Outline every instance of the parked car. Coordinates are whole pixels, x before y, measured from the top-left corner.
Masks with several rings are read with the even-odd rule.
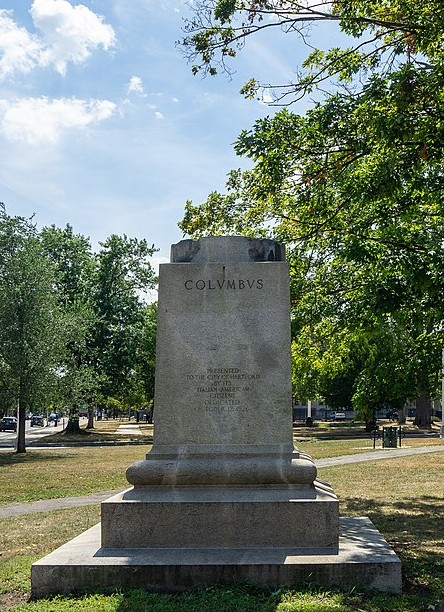
[[[3,417],[0,421],[0,431],[17,431],[17,418],[13,417]]]
[[[346,415],[345,412],[335,412],[333,416],[333,420],[344,420],[346,419]]]
[[[44,417],[39,415],[33,415],[31,418],[30,426],[44,426]]]

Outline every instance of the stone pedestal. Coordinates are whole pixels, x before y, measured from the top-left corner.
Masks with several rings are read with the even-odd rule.
[[[193,487],[132,489],[113,497],[102,503],[102,548],[184,548],[215,549],[277,547],[292,548],[294,554],[305,554],[307,549],[322,548],[324,553],[338,554],[338,532],[337,499],[327,484],[317,483],[315,487],[298,489],[294,487]]]
[[[185,240],[172,247],[171,263],[160,266],[153,447],[144,459],[127,468],[127,479],[134,487],[103,502],[100,545],[97,549],[97,529],[90,547],[92,557],[86,565],[107,587],[135,585],[160,590],[176,590],[205,583],[247,580],[272,587],[320,577],[320,582],[349,586],[351,578],[350,551],[357,551],[352,528],[344,529],[341,544],[337,497],[327,483],[317,481],[317,470],[311,458],[293,447],[291,378],[289,274],[283,246],[273,241],[230,237]],[[363,564],[355,582],[395,592],[400,591],[400,565],[392,551],[385,565]],[[63,549],[66,582],[73,589],[88,590],[91,578],[71,560],[69,546]],[[43,567],[50,567],[54,576],[56,562],[43,560],[33,567],[33,595],[45,594]],[[372,527],[357,537],[368,540]],[[106,566],[109,578],[103,579]]]
[[[319,547],[338,551],[338,502],[332,490],[315,482],[316,468],[310,457],[297,451],[293,446],[291,380],[289,275],[283,247],[276,242],[233,237],[221,237],[182,242],[172,247],[172,263],[160,267],[155,402],[155,430],[153,448],[146,458],[127,469],[127,478],[135,488],[102,504],[102,547],[178,547],[231,548],[264,546]]]

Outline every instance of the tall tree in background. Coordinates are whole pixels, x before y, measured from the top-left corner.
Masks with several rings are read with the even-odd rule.
[[[93,427],[93,405],[92,400],[98,392],[100,381],[93,367],[92,338],[97,320],[94,313],[92,299],[95,262],[89,239],[79,234],[75,234],[72,227],[68,225],[62,229],[53,226],[42,229],[40,237],[45,252],[57,271],[56,283],[59,302],[66,312],[68,325],[68,332],[65,339],[66,343],[65,359],[59,370],[59,379],[60,399],[68,408],[68,421],[65,434],[80,433],[79,410],[83,405],[88,404],[90,417],[88,426]]]
[[[18,405],[18,452],[25,452],[25,416],[27,412],[46,408],[51,404],[61,403],[70,411],[66,433],[79,433],[79,408],[88,405],[90,412],[89,426],[93,425],[93,408],[100,401],[110,397],[127,405],[145,404],[152,398],[154,382],[155,320],[155,306],[146,304],[146,293],[155,286],[156,278],[149,259],[156,249],[148,246],[146,241],[112,235],[95,254],[87,238],[75,234],[69,225],[62,229],[51,226],[38,232],[30,220],[7,215],[4,205],[0,205],[0,395],[3,405],[15,412]]]
[[[142,334],[141,340],[137,348],[135,370],[136,376],[140,383],[145,400],[149,402],[154,399],[155,375],[156,347],[157,317],[157,303],[153,303],[145,306]]]
[[[69,334],[66,338],[66,347],[65,360],[59,369],[59,378],[60,400],[68,409],[68,422],[65,434],[80,433],[79,409],[87,404],[89,417],[88,427],[94,427],[92,398],[96,397],[100,383],[99,377],[94,370],[92,352],[92,339],[94,327],[97,321],[94,313],[92,299],[94,271],[94,258],[89,239],[79,234],[75,234],[72,227],[68,225],[62,229],[53,226],[42,229],[40,236],[45,252],[57,270],[57,286],[59,301],[66,311],[69,324]]]
[[[59,296],[69,316],[71,334],[67,345],[66,360],[63,366],[61,380],[64,398],[70,409],[67,433],[79,432],[79,408],[88,404],[89,414],[89,428],[93,425],[93,410],[97,403],[111,397],[122,403],[144,402],[144,373],[137,368],[138,358],[143,343],[145,309],[144,294],[154,287],[156,279],[149,259],[156,249],[148,247],[146,241],[113,235],[100,245],[98,252],[93,253],[88,239],[81,235],[75,235],[69,225],[62,230],[53,226],[42,230],[41,237],[47,253],[57,269]]]
[[[18,419],[17,452],[22,453],[26,451],[25,442],[25,423],[26,413],[51,402],[55,392],[56,370],[61,359],[64,347],[65,319],[58,303],[55,287],[55,272],[42,250],[34,227],[29,221],[18,217],[9,217],[2,205],[0,209],[0,358],[3,376],[7,377],[10,386],[9,391],[17,404]]]
[[[137,363],[137,355],[143,337],[145,310],[144,300],[146,292],[155,287],[156,277],[149,260],[155,251],[154,246],[149,247],[147,241],[123,236],[112,235],[104,242],[95,257],[95,266],[93,288],[94,313],[97,319],[93,336],[94,367],[102,380],[101,390],[103,397],[114,397],[122,401],[128,392],[128,384],[134,383]]]
[[[256,96],[268,88],[277,104],[289,105],[318,86],[329,90],[303,117],[284,109],[242,132],[235,146],[237,153],[253,160],[252,170],[230,172],[226,194],[212,193],[200,207],[188,202],[181,228],[190,235],[231,232],[271,235],[288,243],[292,278],[294,349],[299,389],[321,392],[320,381],[329,367],[341,371],[357,344],[367,353],[361,356],[362,369],[355,382],[354,405],[368,412],[373,401],[381,401],[381,389],[394,403],[418,396],[416,425],[430,425],[430,396],[438,392],[444,324],[443,225],[444,50],[441,39],[444,26],[444,4],[435,0],[355,0],[309,3],[272,1],[212,0],[195,4],[195,18],[188,22],[188,33],[182,43],[195,63],[193,70],[215,74],[248,38],[261,30],[281,28],[290,35],[306,35],[304,27],[319,20],[328,21],[357,41],[353,47],[311,51],[294,83],[264,85],[253,79],[243,88],[246,96]]]

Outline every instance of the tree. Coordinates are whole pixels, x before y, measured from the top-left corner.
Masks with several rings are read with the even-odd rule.
[[[17,408],[16,398],[18,394],[15,388],[15,382],[13,378],[9,367],[2,357],[0,352],[0,417],[10,414],[14,414]]]
[[[260,30],[282,26],[288,33],[301,33],[300,26],[319,19],[336,21],[344,32],[356,39],[355,47],[311,52],[304,64],[305,70],[293,84],[275,87],[275,102],[288,105],[308,91],[334,77],[336,84],[303,118],[285,109],[256,123],[252,129],[242,132],[235,146],[236,152],[253,160],[253,169],[229,173],[226,194],[212,193],[201,207],[188,202],[181,228],[190,234],[235,232],[245,234],[272,235],[288,244],[292,279],[294,337],[305,340],[304,354],[321,351],[324,359],[332,358],[325,346],[341,346],[341,337],[352,338],[356,331],[374,341],[376,330],[387,330],[403,341],[388,361],[383,376],[380,365],[362,370],[356,404],[383,384],[397,388],[398,398],[429,396],[436,393],[440,370],[440,348],[443,342],[442,274],[443,256],[443,153],[444,53],[440,40],[444,19],[444,5],[440,2],[346,0],[333,2],[330,11],[325,1],[304,9],[300,3],[258,1],[253,3],[226,1],[198,3],[196,19],[188,24],[189,35],[182,41],[191,54],[202,59],[195,69],[213,73],[236,53],[234,46]],[[424,427],[430,423],[430,413],[418,403],[416,423]],[[243,90],[248,95],[256,95],[260,86],[254,79]],[[398,377],[399,369],[409,372]]]
[[[94,267],[94,260],[89,239],[80,234],[75,234],[71,225],[67,224],[63,229],[52,226],[43,228],[39,234],[41,239],[44,251],[57,269],[57,286],[61,300],[65,303],[71,304],[82,300],[87,303],[91,287],[91,277]]]
[[[56,292],[54,287],[55,273],[50,263],[43,253],[34,226],[28,221],[19,217],[9,217],[3,205],[0,209],[0,359],[9,384],[9,391],[14,393],[17,404],[18,418],[17,453],[26,452],[25,441],[25,418],[28,411],[39,407],[50,400],[54,393],[57,365],[63,349],[64,316],[58,305]]]
[[[338,78],[342,83],[348,82],[355,74],[380,70],[384,73],[391,73],[399,56],[406,56],[414,61],[418,58],[418,65],[428,69],[430,63],[422,61],[421,53],[433,60],[440,55],[439,39],[444,18],[444,8],[440,0],[372,0],[319,0],[306,2],[274,0],[199,0],[190,5],[193,16],[185,21],[185,35],[179,42],[187,58],[193,63],[192,70],[194,74],[200,73],[214,75],[220,72],[230,72],[230,62],[244,46],[250,37],[272,30],[280,30],[286,34],[297,35],[302,44],[306,44],[312,25],[321,22],[331,22],[331,27],[337,27],[356,43],[352,46],[324,51],[310,46],[311,51],[294,81],[287,84],[262,84],[253,77],[242,90],[247,97],[255,96],[262,90],[267,89],[273,92],[276,104],[291,104],[320,86],[327,88],[333,78]]]
[[[157,313],[157,304],[153,303],[145,306],[144,311],[144,316],[141,340],[137,348],[136,357],[135,375],[140,382],[144,403],[149,402],[154,399],[155,374],[156,352]]]
[[[65,358],[62,366],[59,370],[59,381],[60,397],[65,405],[69,406],[68,421],[64,433],[68,435],[82,433],[80,429],[80,410],[83,406],[88,405],[88,429],[94,428],[94,408],[97,403],[101,382],[100,375],[94,370],[91,340],[96,319],[92,310],[91,305],[79,300],[66,307],[69,324],[66,339],[66,349]]]
[[[146,306],[143,299],[144,293],[155,286],[156,279],[149,259],[156,249],[148,246],[146,241],[114,235],[110,236],[96,253],[92,252],[89,239],[75,234],[69,225],[62,230],[53,226],[42,230],[41,236],[46,252],[57,268],[59,296],[69,315],[70,334],[67,340],[66,359],[62,369],[60,379],[63,397],[70,407],[68,424],[66,433],[79,433],[79,408],[87,403],[89,412],[88,428],[93,426],[93,413],[97,403],[108,397],[113,397],[120,402],[127,400],[131,406],[137,396],[143,402],[144,376],[138,367],[145,336],[145,318]]]
[[[53,226],[42,229],[40,237],[44,251],[53,264],[57,272],[56,281],[59,303],[65,309],[68,324],[67,329],[65,358],[59,369],[59,380],[60,400],[68,406],[68,421],[65,434],[80,434],[79,410],[82,405],[88,403],[90,416],[88,426],[93,428],[93,399],[97,395],[101,380],[93,368],[92,341],[94,329],[97,324],[92,299],[95,262],[89,239],[79,234],[74,234],[72,226],[68,225],[63,229]]]
[[[149,259],[155,251],[154,246],[149,247],[146,240],[140,240],[123,236],[112,235],[101,246],[101,250],[96,254],[93,290],[94,313],[97,319],[93,335],[94,368],[101,378],[101,393],[103,397],[114,397],[122,401],[134,385],[134,376],[137,365],[137,357],[144,333],[144,321],[145,313],[144,294],[155,286],[156,278]]]
[[[143,302],[143,293],[154,287],[156,279],[148,258],[155,252],[146,242],[111,235],[97,254],[92,252],[88,238],[75,234],[69,225],[63,230],[53,226],[38,232],[30,220],[7,216],[4,206],[0,206],[0,395],[5,398],[3,405],[18,408],[19,419],[18,438],[18,452],[25,452],[25,412],[62,401],[69,406],[69,418],[65,433],[79,433],[79,408],[87,403],[90,411],[89,427],[93,424],[93,408],[99,400],[115,391],[120,399],[131,399],[138,393],[141,401],[150,400],[153,383],[153,342],[154,310]]]

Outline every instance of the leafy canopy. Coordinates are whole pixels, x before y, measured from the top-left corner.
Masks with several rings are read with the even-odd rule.
[[[88,238],[75,234],[69,225],[62,229],[52,226],[38,231],[32,220],[9,216],[4,206],[0,204],[0,391],[1,407],[13,414],[19,405],[19,436],[22,442],[20,452],[24,451],[24,411],[41,412],[51,404],[68,408],[70,425],[78,424],[78,408],[85,405],[94,406],[102,399],[112,396],[129,406],[147,403],[152,399],[154,387],[155,307],[146,303],[146,292],[155,286],[156,278],[149,260],[155,249],[142,240],[113,235],[102,244],[97,252],[93,252]]]
[[[227,57],[233,57],[247,38],[262,30],[281,27],[288,35],[305,36],[305,27],[319,20],[335,22],[355,43],[347,48],[311,51],[293,83],[262,85],[253,78],[243,90],[249,96],[257,95],[261,87],[273,89],[275,103],[287,106],[316,87],[329,87],[321,99],[302,117],[284,108],[272,116],[257,121],[251,129],[242,132],[234,146],[237,153],[250,159],[253,166],[247,171],[235,170],[228,175],[226,194],[212,193],[200,207],[188,201],[180,227],[189,235],[232,233],[271,236],[287,242],[292,276],[295,385],[301,396],[326,392],[328,377],[344,376],[359,363],[359,372],[354,374],[352,394],[354,405],[366,410],[383,401],[397,402],[408,397],[436,393],[440,370],[440,347],[443,341],[443,190],[444,44],[444,3],[434,0],[355,0],[306,2],[197,2],[195,18],[189,21],[183,44],[191,59],[200,59],[193,69],[211,73],[227,67]]]

